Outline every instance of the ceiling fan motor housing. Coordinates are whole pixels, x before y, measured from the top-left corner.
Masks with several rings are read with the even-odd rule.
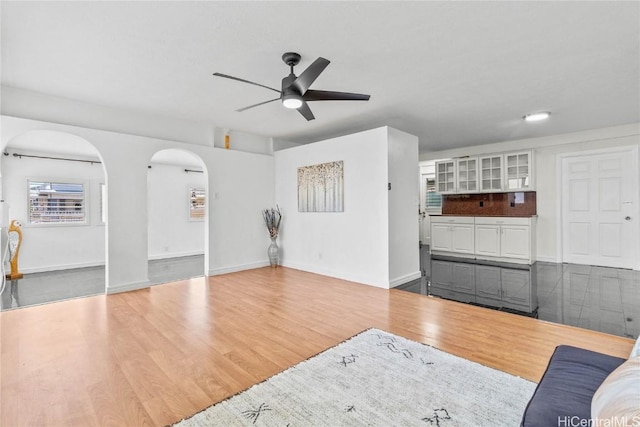
[[[283,60],[285,64],[289,65],[291,67],[295,66],[300,62],[301,58],[301,57],[298,53],[292,52],[287,52],[282,55],[282,60]]]

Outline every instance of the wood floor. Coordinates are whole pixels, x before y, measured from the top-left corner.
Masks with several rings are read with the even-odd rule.
[[[165,425],[175,422],[269,377],[370,327],[382,329],[534,381],[538,381],[556,344],[570,344],[627,358],[633,340],[395,290],[385,290],[285,268],[268,268],[160,285],[139,291],[107,296],[98,296],[0,313],[1,353],[0,426],[124,426]]]

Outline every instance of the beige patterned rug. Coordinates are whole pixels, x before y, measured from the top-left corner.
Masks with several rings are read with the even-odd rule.
[[[215,426],[435,426],[443,427],[464,426],[518,426],[527,403],[537,384],[418,343],[377,329],[369,329],[336,346],[290,368],[175,425],[180,427]]]

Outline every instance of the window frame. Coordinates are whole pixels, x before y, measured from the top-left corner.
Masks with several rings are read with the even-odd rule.
[[[193,185],[189,185],[187,194],[188,198],[188,204],[187,209],[188,221],[193,222],[200,222],[204,221],[206,217],[207,201],[207,191],[206,187],[200,187]],[[194,211],[193,207],[194,192],[202,191],[203,203],[201,207],[202,211],[202,215],[194,217],[193,215]],[[197,199],[198,194],[194,195]]]
[[[425,176],[424,179],[425,184],[424,191],[424,201],[425,213],[433,215],[441,215],[442,211],[442,193],[437,192],[437,181],[435,177]],[[436,196],[434,197],[440,201],[437,205],[430,205],[429,201],[432,200],[430,194]],[[430,185],[429,181],[434,181]]]
[[[98,225],[106,225],[108,215],[107,208],[107,185],[103,182],[98,182],[99,196],[99,207],[98,205],[99,214]]]
[[[88,181],[68,178],[53,178],[27,177],[26,182],[26,226],[31,227],[73,227],[90,225],[90,189]],[[83,221],[53,222],[33,222],[31,196],[31,183],[56,184],[61,184],[82,185],[82,197],[83,217]]]

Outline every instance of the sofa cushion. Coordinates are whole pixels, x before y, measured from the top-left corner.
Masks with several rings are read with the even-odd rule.
[[[640,357],[640,336],[639,336],[636,341],[634,346],[631,351],[629,358],[638,357]]]
[[[593,420],[593,426],[626,426],[639,425],[640,421],[640,357],[635,357],[626,361],[611,373],[602,383],[593,396],[591,407],[591,416]]]
[[[571,422],[578,422],[588,423],[590,419],[591,401],[595,392],[608,375],[626,360],[576,347],[562,345],[556,348],[550,360],[546,370],[525,410],[522,421],[521,426],[526,427],[537,427],[567,425],[572,425]]]

